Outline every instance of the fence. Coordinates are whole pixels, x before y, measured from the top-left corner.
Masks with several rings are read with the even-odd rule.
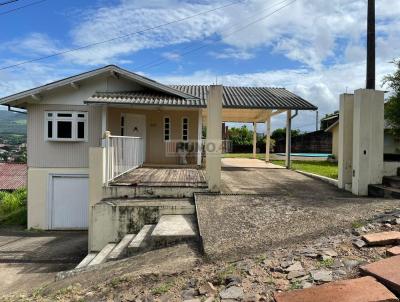
[[[113,180],[119,176],[129,171],[139,167],[143,164],[144,160],[144,145],[142,137],[116,136],[108,136],[105,141],[106,155],[106,169],[105,174],[107,183]]]

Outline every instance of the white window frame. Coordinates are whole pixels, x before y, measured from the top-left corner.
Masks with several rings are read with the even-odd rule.
[[[164,116],[163,119],[163,138],[164,142],[170,142],[171,140],[172,128],[171,130],[172,126],[171,117],[169,116]],[[166,129],[165,124],[166,126],[166,121],[165,121],[168,117],[169,121],[168,137],[170,138],[166,139],[165,138],[166,134],[165,136]]]
[[[183,118],[182,116],[181,123],[181,137],[182,141],[187,142],[189,141],[189,118],[185,116]],[[185,118],[187,121],[187,129],[186,140],[184,137],[184,122]]]
[[[88,112],[82,111],[45,111],[44,126],[44,133],[45,141],[68,142],[88,142]],[[57,125],[58,121],[67,121],[72,123],[72,138],[58,138]],[[78,122],[84,122],[84,138],[78,138],[78,132],[77,134],[78,126]],[[52,138],[48,138],[48,122],[52,120]],[[59,117],[58,114],[71,114],[71,117]],[[84,117],[78,117],[78,115],[82,115],[83,113]],[[50,113],[53,116],[49,116]]]

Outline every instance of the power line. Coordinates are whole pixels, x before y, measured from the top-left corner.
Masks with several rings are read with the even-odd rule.
[[[10,1],[1,2],[0,5],[1,6],[13,3],[18,1],[20,0],[8,0]]]
[[[245,29],[254,24],[264,20],[283,9],[297,1],[298,0],[294,0],[277,9],[272,12],[257,19],[251,22],[246,24],[245,26],[241,27],[236,30],[231,32],[224,36],[225,38]],[[158,62],[153,63],[151,62],[134,68],[142,68],[142,70],[144,70],[158,66],[170,60],[165,59]],[[189,50],[178,55],[184,56],[210,46],[210,44],[206,44]],[[221,39],[211,42],[213,43],[222,41],[222,37]],[[285,2],[288,0],[285,0],[278,4],[282,4],[280,3]]]
[[[27,4],[23,6],[18,7],[4,12],[1,12],[0,15],[5,15],[22,9],[28,7],[38,4],[42,3],[48,0],[40,0],[38,1],[37,1]],[[17,1],[19,0],[15,0]]]
[[[25,61],[11,65],[0,68],[2,70],[8,69],[26,64],[35,62],[50,58],[69,53],[88,48],[110,42],[120,39],[129,37],[135,35],[140,34],[166,26],[187,20],[196,17],[200,15],[205,14],[224,8],[241,3],[241,1],[233,1],[228,4],[211,9],[194,14],[180,19],[176,19],[172,21],[161,24],[156,26],[143,29],[142,30],[115,37],[105,40],[88,44],[75,48],[62,51],[46,56],[30,60]],[[35,3],[47,1],[46,0],[42,0]]]

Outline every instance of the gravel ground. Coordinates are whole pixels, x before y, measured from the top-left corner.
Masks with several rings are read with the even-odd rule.
[[[269,247],[283,247],[334,233],[341,229],[348,227],[356,221],[368,219],[379,213],[400,207],[400,200],[344,197],[334,197],[324,198],[324,195],[313,195],[311,191],[308,197],[303,196],[296,197],[248,195],[204,195],[200,194],[196,196],[196,203],[200,232],[202,237],[205,254],[211,259],[218,259],[231,260],[238,259],[249,254],[265,251]]]

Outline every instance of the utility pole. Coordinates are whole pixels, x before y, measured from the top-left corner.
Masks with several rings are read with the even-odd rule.
[[[318,131],[319,125],[319,113],[317,109],[316,111],[316,131]]]
[[[375,0],[368,0],[368,10],[367,33],[367,65],[366,86],[367,89],[375,89],[375,51]]]

